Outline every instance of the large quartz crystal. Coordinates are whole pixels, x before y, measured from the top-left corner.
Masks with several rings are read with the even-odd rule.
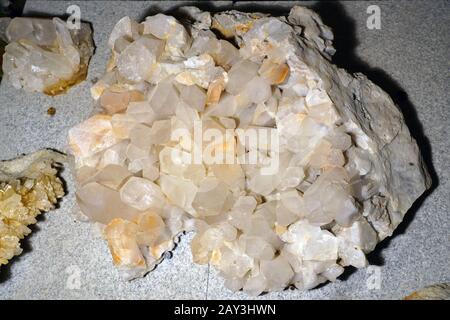
[[[7,42],[3,59],[2,66],[5,79],[18,89],[22,88],[27,91],[34,92],[42,92],[48,95],[55,95],[63,93],[72,86],[86,79],[89,61],[93,51],[92,31],[89,24],[81,23],[79,29],[68,27],[65,21],[58,18],[49,19],[41,18],[28,18],[18,17],[13,19],[5,18],[0,18],[0,26],[7,26],[3,35],[0,31],[0,38]]]
[[[333,33],[315,13],[297,5],[286,18],[234,11],[212,14],[190,7],[181,9],[193,21],[186,27],[172,17],[161,14],[148,17],[140,24],[125,16],[115,25],[108,42],[112,54],[105,74],[91,89],[92,96],[103,110],[69,131],[69,146],[75,158],[75,169],[78,186],[77,199],[82,212],[91,220],[102,225],[115,263],[128,279],[143,275],[163,259],[165,251],[172,249],[182,231],[196,231],[192,244],[193,261],[200,264],[210,263],[220,271],[227,287],[254,295],[269,291],[282,290],[291,285],[304,291],[328,280],[334,282],[346,266],[363,267],[367,265],[366,254],[373,250],[378,242],[391,235],[412,204],[429,187],[430,181],[415,142],[411,137],[400,112],[387,94],[361,74],[351,75],[331,63]]]
[[[43,212],[53,209],[59,198],[65,194],[61,180],[57,176],[59,165],[66,159],[63,155],[54,151],[44,149],[22,157],[12,160],[0,162],[0,266],[7,263],[13,256],[18,255],[22,252],[19,241],[31,232],[28,226],[36,223],[36,217]]]

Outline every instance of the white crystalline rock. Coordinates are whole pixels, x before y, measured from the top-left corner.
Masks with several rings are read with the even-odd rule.
[[[119,20],[114,27],[112,31],[108,40],[108,46],[112,49],[114,48],[116,40],[123,38],[129,41],[133,41],[133,39],[137,39],[139,36],[139,24],[130,18],[126,16]]]
[[[162,52],[164,43],[160,40],[144,37],[142,37],[127,46],[120,54],[118,58],[117,65],[119,74],[128,80],[133,82],[137,82],[148,79],[150,78],[152,71],[152,66],[160,56]]]
[[[156,14],[156,15],[147,17],[143,23],[143,35],[150,34],[159,39],[165,40],[165,51],[167,56],[176,60],[183,57],[183,52],[189,44],[190,38],[186,30],[175,18],[161,14]]]
[[[148,179],[136,177],[130,177],[126,182],[120,189],[120,195],[122,202],[131,206],[141,211],[153,208],[163,207],[165,199],[159,186],[148,180]]]
[[[189,7],[183,12],[194,21],[186,28],[172,17],[158,14],[138,23],[127,17],[120,20],[114,28],[108,43],[112,53],[106,73],[90,91],[103,111],[69,130],[69,145],[75,158],[75,169],[78,186],[77,199],[82,212],[92,221],[102,224],[115,264],[128,279],[145,274],[164,258],[164,252],[171,250],[182,231],[196,231],[191,247],[194,262],[203,264],[211,263],[225,278],[226,287],[253,295],[280,290],[292,285],[301,290],[308,290],[326,281],[335,281],[347,266],[363,267],[367,265],[366,254],[372,251],[378,242],[391,235],[411,205],[429,185],[430,181],[415,142],[411,137],[399,111],[387,94],[361,74],[351,75],[330,63],[333,35],[316,14],[302,7],[294,7],[287,18],[231,11],[213,14]],[[247,145],[246,129],[257,129],[266,134],[277,133],[279,143],[262,139],[255,145]],[[264,171],[275,159],[274,171]],[[209,155],[214,161],[196,157]]]
[[[62,93],[72,86],[82,81],[86,78],[89,61],[94,49],[91,27],[86,23],[81,23],[79,29],[69,29],[67,23],[58,18],[51,19],[18,17],[10,20],[5,33],[5,40],[8,44],[5,48],[2,67],[5,77],[15,88],[33,92],[42,92],[48,95],[54,95]],[[10,18],[1,18],[5,20]]]

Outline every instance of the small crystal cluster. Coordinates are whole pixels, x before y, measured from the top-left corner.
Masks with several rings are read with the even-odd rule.
[[[8,44],[5,49],[2,65],[4,76],[15,88],[32,92],[37,91],[53,96],[64,92],[72,86],[82,81],[86,78],[89,61],[93,51],[93,44],[90,26],[85,23],[80,24],[80,29],[69,29],[66,23],[58,18],[49,19],[39,18],[25,18],[19,17],[14,19],[4,18],[0,19],[0,25],[7,25],[6,31],[3,36]]]
[[[18,255],[22,252],[19,241],[31,232],[28,226],[36,223],[36,216],[43,212],[53,209],[59,198],[63,196],[64,192],[61,180],[56,176],[57,170],[56,165],[64,159],[61,154],[48,150],[42,150],[14,160],[0,162],[0,266],[7,263],[13,256]]]
[[[268,291],[282,290],[291,284],[303,290],[312,288],[327,280],[334,281],[347,266],[364,267],[367,263],[365,255],[399,222],[390,222],[386,204],[384,181],[376,163],[374,139],[339,110],[328,94],[329,84],[317,70],[300,58],[301,52],[312,57],[331,54],[330,31],[313,12],[301,7],[294,7],[289,20],[233,11],[213,15],[189,7],[184,11],[195,20],[187,29],[173,17],[160,14],[148,17],[140,24],[125,16],[116,24],[107,42],[112,52],[105,75],[91,88],[91,94],[103,110],[69,131],[69,145],[76,161],[77,201],[82,211],[90,220],[102,224],[114,261],[129,279],[142,275],[154,267],[174,245],[180,232],[194,230],[196,234],[191,244],[194,263],[214,265],[225,278],[226,287],[256,295]],[[248,128],[277,130],[279,144],[266,143],[249,148],[236,132]],[[214,153],[222,153],[233,160],[223,163],[186,163],[181,159],[192,158],[195,147]],[[224,140],[199,146],[195,138],[195,125],[200,122],[203,131],[214,129],[225,136]],[[280,160],[276,171],[265,175],[261,169],[276,157]],[[255,150],[260,162],[250,165],[241,159]],[[180,128],[189,133],[176,140],[170,135]],[[235,40],[238,47],[229,40],[218,38],[212,29]],[[353,94],[342,91],[341,96],[351,100]]]

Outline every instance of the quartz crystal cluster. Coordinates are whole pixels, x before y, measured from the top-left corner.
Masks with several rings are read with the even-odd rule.
[[[313,11],[297,6],[292,9],[288,17],[271,17],[263,14],[232,11],[212,14],[190,7],[182,8],[184,16],[192,20],[185,26],[172,17],[161,14],[149,16],[141,24],[125,16],[115,26],[108,41],[111,54],[106,73],[90,90],[101,111],[69,131],[69,146],[75,158],[78,204],[83,214],[101,225],[115,264],[128,279],[140,276],[153,268],[174,245],[181,231],[196,231],[191,246],[194,263],[213,265],[225,279],[228,288],[257,295],[263,292],[282,290],[291,285],[304,291],[328,280],[333,281],[350,265],[359,268],[367,265],[365,254],[373,250],[378,242],[391,234],[415,199],[429,186],[428,174],[422,164],[416,143],[411,137],[399,111],[387,94],[361,74],[351,75],[331,63],[333,34]],[[274,131],[278,139],[251,145],[239,133],[249,129]],[[185,161],[195,158],[196,151],[223,156],[227,161]],[[201,143],[195,137],[204,135],[212,130],[225,138]],[[276,170],[269,172],[262,170],[276,160]],[[250,154],[257,155],[256,163],[246,160]],[[186,134],[173,136],[179,128]]]
[[[36,223],[36,216],[43,212],[53,209],[59,198],[63,196],[64,192],[61,180],[57,177],[58,165],[65,160],[62,154],[49,150],[41,150],[34,153],[12,160],[0,162],[0,266],[8,263],[8,260],[21,253],[20,240],[31,232],[28,226]]]
[[[1,38],[7,43],[3,57],[2,67],[5,79],[18,89],[22,88],[27,91],[34,92],[42,92],[48,95],[56,95],[64,92],[72,86],[82,81],[86,78],[89,61],[93,51],[92,33],[90,26],[86,23],[81,23],[79,29],[69,29],[65,21],[58,18],[49,19],[39,18],[25,18],[20,17],[12,19],[6,18],[0,18],[0,26],[6,26],[6,30],[0,33]]]

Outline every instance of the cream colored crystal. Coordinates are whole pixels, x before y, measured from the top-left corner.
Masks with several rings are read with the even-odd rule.
[[[0,266],[6,264],[14,256],[22,253],[22,249],[19,242],[32,231],[28,226],[37,222],[36,217],[41,213],[52,210],[60,198],[64,196],[64,189],[61,181],[57,176],[58,168],[65,159],[62,154],[49,150],[41,150],[34,153],[12,160],[0,162]]]
[[[378,242],[391,234],[415,199],[430,185],[415,143],[411,138],[400,113],[385,92],[359,74],[351,76],[328,61],[334,52],[331,32],[315,13],[302,7],[294,7],[286,19],[234,11],[212,14],[188,7],[183,10],[194,21],[186,27],[171,17],[159,14],[147,18],[140,24],[126,17],[118,22],[108,42],[112,53],[106,74],[91,90],[92,96],[102,106],[103,114],[94,115],[69,131],[69,145],[74,155],[78,183],[77,199],[82,212],[92,220],[102,224],[116,265],[122,270],[127,279],[143,275],[163,259],[165,251],[172,249],[181,231],[196,231],[191,246],[193,261],[202,264],[211,263],[224,276],[226,287],[255,295],[265,292],[282,290],[291,285],[301,290],[308,290],[326,281],[335,281],[348,265],[363,267],[367,265],[366,254],[373,250]],[[258,139],[258,144],[249,144],[253,132]]]
[[[16,17],[11,20],[6,30],[6,39],[4,39],[8,44],[5,49],[2,68],[6,79],[17,89],[23,88],[27,91],[38,91],[52,96],[66,92],[72,86],[86,79],[89,61],[94,49],[92,38],[92,31],[89,24],[81,23],[79,29],[70,29],[66,22],[58,18],[49,19]]]

